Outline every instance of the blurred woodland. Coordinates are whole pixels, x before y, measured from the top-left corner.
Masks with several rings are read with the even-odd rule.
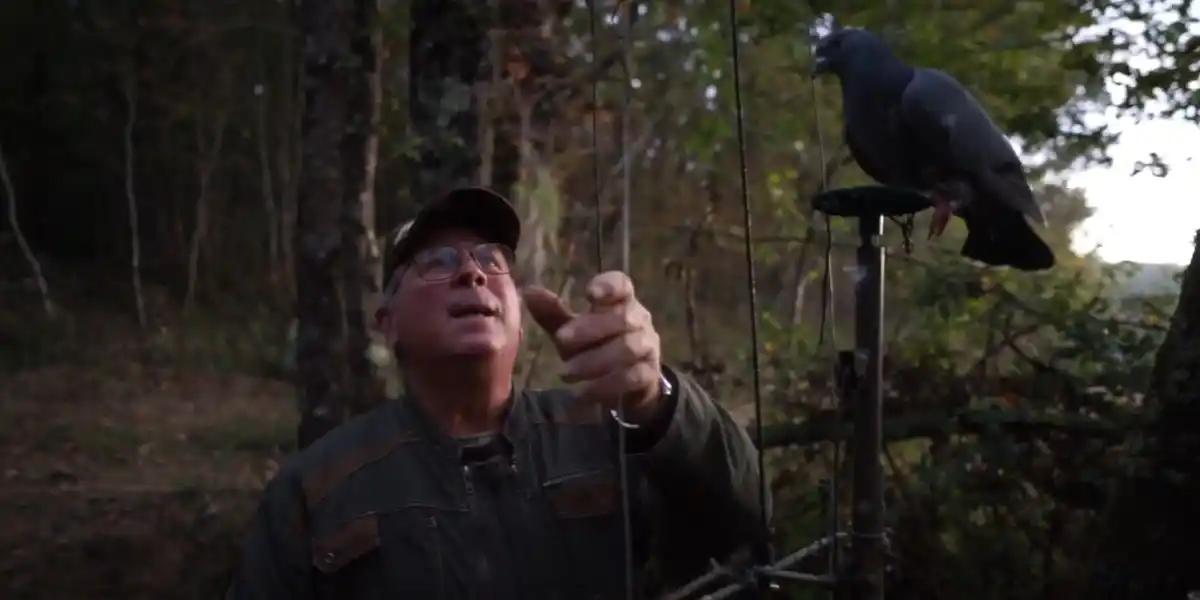
[[[727,2],[708,0],[620,3],[558,0],[329,0],[318,2],[259,0],[6,0],[0,3],[0,190],[6,215],[0,230],[0,591],[3,598],[212,598],[221,593],[261,486],[301,438],[307,439],[397,392],[395,370],[369,330],[386,234],[436,192],[457,183],[486,183],[513,196],[526,222],[520,277],[571,293],[597,269],[619,266],[624,174],[630,171],[630,271],[663,336],[668,360],[692,372],[738,415],[752,415],[748,296]],[[1084,115],[1098,111],[1200,122],[1200,43],[1191,3],[1184,0],[846,0],[740,0],[738,17],[762,357],[766,430],[781,549],[794,549],[820,536],[830,517],[820,492],[831,477],[847,482],[849,421],[834,399],[833,355],[853,340],[853,224],[810,216],[809,199],[823,187],[867,183],[841,144],[839,88],[808,78],[811,35],[830,20],[882,31],[909,62],[945,69],[969,86],[1030,156],[1059,268],[1034,275],[982,268],[957,256],[965,231],[956,221],[941,240],[924,241],[925,214],[909,251],[897,227],[888,224],[886,458],[888,525],[894,531],[888,597],[930,600],[1045,598],[1181,599],[1200,586],[1194,543],[1200,520],[1200,254],[1170,295],[1131,294],[1117,288],[1130,268],[1071,253],[1070,234],[1091,214],[1082,193],[1055,183],[1070,168],[1103,163],[1113,136]],[[554,385],[555,361],[535,336],[521,365],[523,383]]]

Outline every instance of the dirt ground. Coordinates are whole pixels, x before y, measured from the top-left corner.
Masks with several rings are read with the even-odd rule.
[[[294,435],[294,395],[288,383],[242,376],[146,368],[132,365],[97,367],[51,367],[0,377],[0,598],[7,600],[217,598],[222,594],[247,520],[264,482],[275,472]]]

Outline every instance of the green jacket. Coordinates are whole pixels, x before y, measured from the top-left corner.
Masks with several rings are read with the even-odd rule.
[[[578,402],[567,390],[517,392],[500,439],[509,451],[505,458],[465,467],[460,444],[431,426],[416,402],[407,400],[386,405],[349,421],[291,459],[267,486],[244,549],[241,567],[227,597],[234,600],[397,599],[623,599],[625,550],[614,421],[599,407]],[[634,564],[643,569],[654,556],[660,580],[675,586],[704,572],[710,559],[721,560],[762,538],[756,450],[746,432],[693,381],[666,369],[674,388],[660,422],[626,433]],[[657,592],[646,577],[639,576],[639,598]]]

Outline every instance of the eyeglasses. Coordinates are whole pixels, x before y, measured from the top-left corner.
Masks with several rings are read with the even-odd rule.
[[[467,258],[475,262],[483,272],[489,275],[504,275],[509,273],[514,260],[513,251],[503,244],[493,243],[485,243],[467,249],[450,246],[431,247],[415,254],[408,264],[423,281],[436,282],[451,279],[461,272]]]

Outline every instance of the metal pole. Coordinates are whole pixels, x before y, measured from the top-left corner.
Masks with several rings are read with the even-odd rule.
[[[883,579],[885,570],[883,476],[880,458],[882,453],[882,387],[884,264],[884,253],[880,243],[883,231],[883,217],[879,215],[860,215],[858,219],[860,242],[857,252],[856,294],[855,359],[861,379],[853,412],[854,416],[852,514],[852,566],[851,600],[883,600]]]

